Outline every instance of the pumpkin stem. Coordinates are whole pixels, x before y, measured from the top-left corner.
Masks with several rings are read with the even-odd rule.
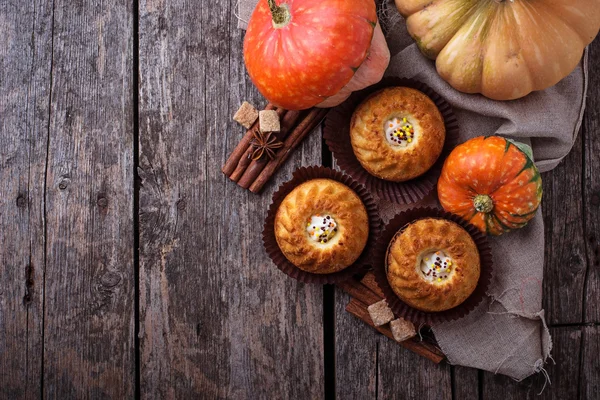
[[[291,15],[288,8],[287,4],[283,4],[279,6],[276,4],[275,0],[267,0],[272,15],[273,25],[276,28],[281,28],[285,26],[289,23],[291,19]]]
[[[492,198],[488,195],[482,195],[480,194],[476,196],[475,197],[473,201],[474,207],[478,212],[488,213],[492,211],[494,207],[494,204]]]

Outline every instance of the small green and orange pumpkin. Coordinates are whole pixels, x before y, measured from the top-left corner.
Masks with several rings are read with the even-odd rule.
[[[438,184],[438,194],[441,205],[447,211],[458,215],[477,227],[483,232],[492,235],[497,235],[523,227],[533,218],[541,202],[542,196],[542,182],[539,171],[532,160],[531,150],[528,146],[497,136],[474,138],[456,147],[445,161]]]

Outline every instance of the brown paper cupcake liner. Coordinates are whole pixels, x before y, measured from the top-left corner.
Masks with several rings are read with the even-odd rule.
[[[432,326],[464,317],[472,311],[481,303],[485,296],[491,281],[493,272],[493,260],[490,246],[486,236],[473,225],[469,224],[458,216],[439,209],[429,207],[425,208],[420,207],[407,210],[396,215],[382,230],[376,243],[373,258],[373,268],[377,284],[383,292],[386,300],[395,315],[408,320],[416,324],[426,324]],[[395,235],[404,230],[407,225],[417,220],[430,217],[445,219],[455,222],[465,229],[472,237],[480,254],[481,270],[479,281],[473,293],[462,303],[458,306],[442,312],[427,312],[416,309],[403,302],[395,293],[388,282],[386,261],[389,245]]]
[[[273,196],[273,200],[266,218],[263,231],[263,242],[266,252],[277,267],[283,272],[293,278],[305,283],[324,284],[332,284],[347,280],[363,272],[371,265],[370,260],[374,246],[381,229],[382,222],[379,216],[377,205],[367,189],[347,175],[339,171],[324,167],[313,166],[300,168],[294,172],[292,180],[282,184]],[[281,203],[288,194],[299,185],[307,181],[320,178],[331,179],[339,182],[347,186],[357,194],[365,206],[369,221],[369,236],[365,248],[355,263],[341,271],[329,274],[318,274],[307,272],[295,266],[285,257],[277,243],[275,235],[274,224],[276,213]]]
[[[333,154],[340,168],[379,197],[398,204],[410,204],[420,201],[432,192],[436,186],[444,161],[459,141],[459,131],[458,122],[450,105],[438,94],[425,84],[415,80],[403,78],[388,77],[383,79],[380,83],[360,91],[353,93],[349,99],[329,112],[326,118],[324,128],[324,138],[328,147]],[[381,179],[372,175],[360,164],[353,151],[350,138],[350,126],[352,115],[359,104],[370,95],[377,91],[390,86],[400,86],[412,88],[420,91],[427,95],[436,105],[444,119],[446,130],[446,140],[441,154],[437,161],[425,174],[405,182],[394,182]]]

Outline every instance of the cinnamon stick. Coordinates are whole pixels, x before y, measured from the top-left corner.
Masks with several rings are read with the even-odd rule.
[[[253,137],[252,130],[250,130],[250,138],[245,144],[241,143],[246,139],[246,135],[244,137],[236,149],[241,146],[245,146],[245,149],[240,158],[232,173],[228,175],[231,180],[238,182],[252,161],[251,157],[253,150],[251,143]],[[280,108],[276,108],[277,113],[280,118],[284,117],[287,110]],[[255,128],[253,125],[253,129],[259,129],[258,124]],[[274,107],[269,109],[275,109]]]
[[[231,176],[240,161],[247,150],[253,137],[252,131],[259,127],[259,120],[257,119],[238,144],[235,148],[222,168],[222,172],[227,176]],[[266,105],[265,110],[272,110],[276,108],[273,104],[270,103]]]
[[[252,149],[250,145],[244,153],[240,159],[233,172],[229,177],[233,182],[238,182],[241,177],[249,164],[252,160],[251,159]]]
[[[384,297],[383,291],[380,289],[375,279],[375,275],[371,272],[367,272],[361,281],[361,283],[373,292],[378,296],[383,299]]]
[[[437,364],[444,360],[445,358],[444,354],[435,346],[429,343],[421,341],[417,338],[413,338],[402,342],[397,342],[402,346],[415,353],[428,359]],[[395,341],[392,332],[388,325],[377,327],[374,325],[368,313],[367,306],[363,303],[353,298],[346,307],[346,311],[354,315],[389,338]]]
[[[312,108],[307,115],[289,135],[284,142],[284,146],[277,153],[276,157],[268,162],[254,181],[249,188],[251,192],[258,193],[278,169],[287,159],[292,151],[315,127],[319,125],[328,112],[328,109]]]
[[[265,167],[268,160],[252,160],[247,167],[241,177],[238,181],[238,185],[246,189],[248,189]],[[281,121],[281,131],[276,135],[279,141],[284,139],[301,116],[301,111],[288,111],[283,117]]]
[[[287,134],[291,131],[300,117],[303,113],[303,111],[289,110],[281,120],[281,136],[278,135],[279,139],[283,140]]]

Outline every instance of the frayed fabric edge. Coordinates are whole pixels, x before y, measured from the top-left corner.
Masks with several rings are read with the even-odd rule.
[[[527,314],[516,312],[512,312],[507,309],[502,302],[498,300],[493,296],[488,294],[491,300],[488,309],[495,302],[500,304],[508,311],[499,313],[487,311],[485,312],[492,314],[504,315],[508,314],[516,318],[523,318],[531,320],[539,320],[542,326],[541,333],[541,352],[542,358],[539,359],[531,366],[532,370],[530,374],[521,378],[516,378],[513,376],[507,375],[516,382],[520,382],[531,377],[535,374],[543,374],[545,381],[540,394],[545,390],[547,384],[551,384],[550,376],[544,367],[550,358],[556,364],[551,355],[553,344],[549,329],[545,319],[545,313],[544,309],[531,314]],[[454,361],[448,356],[443,344],[438,341],[438,345],[446,357],[448,364],[475,368],[468,365],[463,365]],[[505,362],[511,355],[502,360],[495,370],[486,370],[496,374]],[[434,331],[435,336],[435,328],[432,328]]]

